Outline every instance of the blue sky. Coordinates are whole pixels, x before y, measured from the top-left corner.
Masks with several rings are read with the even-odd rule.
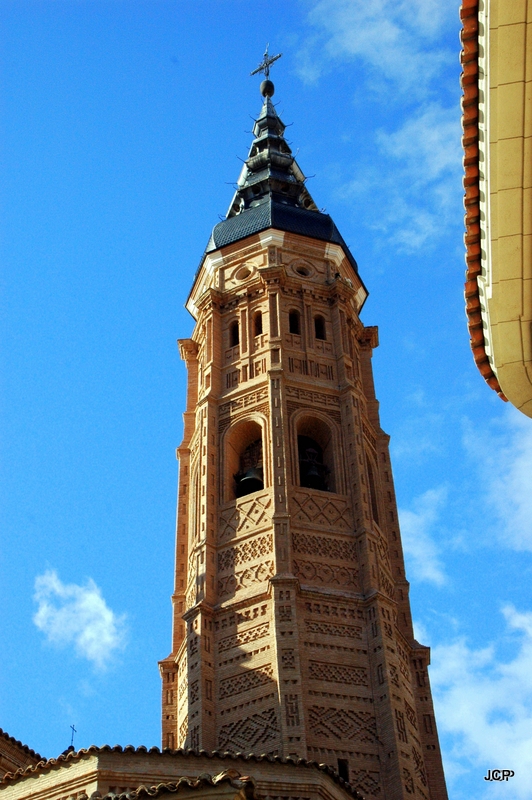
[[[532,422],[501,402],[478,375],[469,350],[462,291],[464,269],[460,138],[458,3],[440,0],[313,0],[260,4],[234,0],[160,1],[4,0],[0,7],[1,40],[2,266],[2,489],[0,726],[45,755],[54,757],[70,743],[70,724],[76,724],[76,747],[107,743],[159,744],[159,681],[156,661],[169,653],[177,465],[174,452],[180,441],[186,377],[174,340],[190,335],[193,322],[182,307],[212,227],[227,210],[261,102],[257,78],[249,78],[267,43],[284,56],[274,69],[277,106],[316,203],[332,215],[357,260],[370,296],[362,314],[365,324],[379,324],[380,346],[373,357],[383,428],[389,433],[418,638],[433,648],[432,679],[450,794],[454,798],[532,797],[532,600],[530,592],[532,537]],[[511,787],[484,783],[485,769],[515,769]]]

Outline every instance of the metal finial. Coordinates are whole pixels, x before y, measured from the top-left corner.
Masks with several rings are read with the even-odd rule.
[[[259,73],[264,73],[266,79],[268,79],[271,65],[281,57],[283,53],[280,53],[274,56],[269,56],[268,50],[269,46],[269,42],[266,46],[265,52],[263,57],[263,61],[259,64],[257,68],[250,73],[251,77],[252,76]]]
[[[77,730],[76,730],[74,725],[71,725],[70,727],[72,731],[70,746],[72,749],[73,747],[74,734],[77,733]]]

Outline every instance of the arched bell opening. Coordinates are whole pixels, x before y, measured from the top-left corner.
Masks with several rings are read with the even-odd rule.
[[[229,346],[234,347],[238,346],[240,342],[240,338],[239,325],[238,320],[235,320],[230,323],[229,330]]]
[[[253,329],[255,337],[260,336],[263,332],[263,323],[262,312],[258,310],[255,314],[253,318]]]
[[[289,311],[289,334],[300,335],[301,333],[301,329],[300,312],[294,309]]]
[[[315,339],[325,341],[327,337],[326,336],[326,329],[325,320],[322,315],[317,315],[314,319],[315,335]]]
[[[298,421],[297,430],[297,440],[299,475],[299,485],[302,487],[322,491],[336,492],[336,483],[333,438],[331,430],[326,422],[316,417],[306,416]]]
[[[225,446],[225,500],[237,499],[264,489],[263,431],[261,427],[256,421],[248,420],[235,425],[226,435]]]

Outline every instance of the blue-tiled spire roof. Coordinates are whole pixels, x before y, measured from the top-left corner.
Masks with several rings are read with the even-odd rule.
[[[266,95],[260,114],[253,126],[254,139],[237,183],[237,189],[229,207],[226,218],[215,226],[206,249],[207,253],[267,229],[272,228],[341,245],[354,270],[358,271],[356,262],[330,216],[319,211],[305,184],[305,176],[298,165],[284,136],[285,126],[276,111],[272,101],[273,85],[270,81],[264,81]]]

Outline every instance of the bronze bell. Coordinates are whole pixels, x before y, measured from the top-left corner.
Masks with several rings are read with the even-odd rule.
[[[245,472],[243,476],[239,481],[237,487],[237,497],[241,497],[256,491],[262,490],[264,486],[262,474],[262,470],[256,467],[253,467]]]
[[[312,488],[322,490],[324,489],[324,482],[322,474],[317,464],[311,462],[306,471],[305,476],[305,484],[308,488]]]

